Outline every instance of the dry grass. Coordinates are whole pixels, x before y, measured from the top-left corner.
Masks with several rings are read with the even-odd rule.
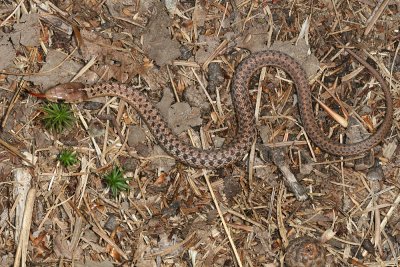
[[[3,128],[0,137],[0,266],[283,266],[286,248],[295,237],[315,237],[327,251],[327,266],[397,266],[400,258],[400,177],[399,118],[400,114],[399,3],[391,0],[371,1],[179,1],[116,1],[46,1],[4,1],[0,3],[0,98]],[[317,117],[322,128],[332,139],[341,140],[344,130],[326,113],[344,114],[336,118],[347,124],[350,114],[358,118],[365,129],[374,130],[383,117],[385,108],[378,84],[363,66],[346,54],[335,37],[365,57],[390,85],[396,111],[392,129],[381,147],[375,149],[375,159],[358,156],[343,159],[325,154],[313,145],[302,128],[294,98],[294,85],[281,69],[264,68],[252,82],[251,97],[255,107],[259,137],[246,158],[232,166],[216,171],[194,169],[175,161],[158,146],[134,108],[116,98],[96,98],[96,103],[74,104],[75,126],[58,135],[43,129],[40,111],[44,101],[25,92],[39,93],[59,83],[77,81],[87,84],[113,81],[129,84],[133,90],[145,91],[167,117],[173,102],[189,103],[190,107],[178,111],[187,116],[180,119],[180,138],[198,147],[207,148],[234,141],[236,123],[229,93],[232,76],[237,65],[248,53],[272,48],[290,52],[306,69],[315,101]],[[131,189],[113,198],[101,177],[117,165],[123,168]],[[66,168],[57,163],[58,152],[65,148],[77,151],[79,164]]]

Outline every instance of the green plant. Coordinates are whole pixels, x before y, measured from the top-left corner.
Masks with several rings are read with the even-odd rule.
[[[43,119],[45,128],[52,131],[59,133],[68,128],[72,126],[74,120],[74,116],[72,111],[69,105],[61,103],[50,103],[43,107],[44,116]]]
[[[78,161],[77,157],[76,152],[71,150],[65,149],[60,152],[57,158],[64,167],[68,167],[73,165],[77,163]]]
[[[117,196],[120,191],[127,191],[129,188],[128,182],[129,178],[124,178],[123,173],[123,171],[117,166],[113,168],[113,170],[104,176],[104,179],[107,185],[110,189],[114,197]]]

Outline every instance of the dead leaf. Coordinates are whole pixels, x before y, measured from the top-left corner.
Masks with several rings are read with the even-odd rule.
[[[159,3],[155,5],[157,14],[151,18],[149,24],[147,28],[147,32],[143,36],[143,49],[147,55],[157,63],[157,65],[162,66],[171,63],[175,59],[180,56],[180,51],[179,49],[180,45],[178,41],[171,39],[170,33],[168,29],[171,25],[171,20],[168,15],[164,7]]]
[[[65,60],[68,55],[62,52],[57,50],[49,49],[46,59],[46,62],[40,71],[44,74],[40,74],[31,75],[24,77],[24,80],[30,81],[37,85],[39,85],[43,88],[46,89],[50,88],[59,84],[70,82],[73,76],[81,69],[82,65],[76,61],[69,59]],[[81,78],[83,79],[83,75]]]
[[[16,55],[16,53],[12,45],[7,39],[8,39],[8,35],[3,35],[3,36],[0,40],[0,56],[1,54],[0,61],[0,70],[4,69],[13,65],[13,61]]]
[[[11,39],[14,45],[17,46],[20,44],[24,46],[28,46],[32,47],[36,46],[40,46],[40,31],[41,27],[40,26],[39,15],[36,13],[32,13],[30,14],[26,14],[22,15],[20,23],[14,25],[14,31],[11,35]]]
[[[317,73],[320,67],[319,61],[314,54],[309,55],[308,51],[309,51],[310,47],[306,43],[304,39],[300,39],[295,46],[290,42],[275,41],[273,45],[269,48],[272,50],[280,51],[285,53],[292,57],[302,66],[306,73],[307,77],[311,77]]]
[[[187,130],[191,127],[199,126],[202,125],[202,120],[200,116],[200,109],[196,107],[191,108],[188,103],[183,102],[179,102],[172,105],[169,110],[168,117],[168,124],[172,129],[175,134],[179,134]]]
[[[252,27],[247,30],[239,37],[238,46],[249,50],[253,53],[261,51],[266,50],[266,46],[268,39],[268,28],[267,28],[263,25],[259,25]]]
[[[176,162],[175,159],[168,155],[160,146],[156,145],[155,145],[152,152],[151,153],[151,166],[167,173],[171,168],[175,166]]]
[[[59,257],[63,257],[69,259],[79,259],[81,256],[81,252],[82,252],[80,247],[77,247],[76,251],[72,251],[69,243],[65,238],[64,236],[60,234],[56,234],[54,240],[54,247],[53,247],[55,254],[59,256]]]
[[[195,58],[196,62],[201,65],[206,62],[206,61],[219,45],[219,38],[215,36],[200,36],[200,43],[202,44],[197,52],[196,51]]]

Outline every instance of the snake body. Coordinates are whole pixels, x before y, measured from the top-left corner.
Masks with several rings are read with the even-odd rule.
[[[381,84],[386,103],[386,111],[384,119],[377,131],[367,139],[357,143],[349,144],[342,144],[333,142],[327,138],[319,127],[312,108],[312,98],[305,72],[299,63],[291,57],[281,52],[269,50],[252,54],[243,60],[238,66],[234,74],[231,91],[233,103],[238,124],[237,134],[233,142],[219,149],[202,150],[189,145],[181,141],[171,130],[159,112],[144,94],[125,85],[116,83],[106,83],[87,86],[79,83],[62,84],[47,91],[45,95],[50,100],[57,100],[62,99],[68,102],[81,102],[92,98],[106,96],[116,96],[122,98],[136,109],[149,127],[158,143],[172,156],[186,164],[194,167],[215,169],[223,167],[240,159],[249,151],[250,147],[256,136],[254,113],[248,91],[250,80],[256,71],[265,66],[274,66],[282,69],[288,73],[296,86],[298,97],[298,105],[303,126],[310,139],[320,148],[331,154],[342,156],[358,154],[368,150],[382,141],[390,129],[393,115],[393,107],[390,92],[383,78],[367,63],[352,51],[347,50],[371,72]]]

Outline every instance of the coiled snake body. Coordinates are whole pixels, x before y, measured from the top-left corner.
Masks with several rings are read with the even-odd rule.
[[[114,83],[86,86],[79,83],[62,84],[47,91],[44,95],[50,100],[57,100],[61,99],[67,102],[78,102],[101,96],[116,96],[122,98],[136,109],[147,124],[158,142],[168,153],[185,164],[200,168],[220,168],[241,159],[249,150],[256,135],[255,122],[252,106],[248,92],[249,81],[256,71],[265,66],[274,66],[282,69],[287,72],[292,79],[297,88],[299,110],[304,129],[312,141],[320,148],[331,154],[345,156],[362,153],[381,142],[391,127],[393,112],[391,95],[385,82],[378,72],[352,51],[347,50],[371,72],[381,84],[386,103],[386,113],[383,121],[377,131],[367,139],[353,144],[345,144],[335,143],[327,138],[317,124],[312,107],[312,98],[305,72],[301,66],[291,57],[281,52],[271,50],[255,53],[244,59],[238,66],[233,77],[232,90],[232,98],[238,125],[238,130],[234,141],[220,149],[204,150],[195,148],[183,142],[173,134],[171,130],[163,119],[159,111],[153,105],[144,94],[125,85]]]

